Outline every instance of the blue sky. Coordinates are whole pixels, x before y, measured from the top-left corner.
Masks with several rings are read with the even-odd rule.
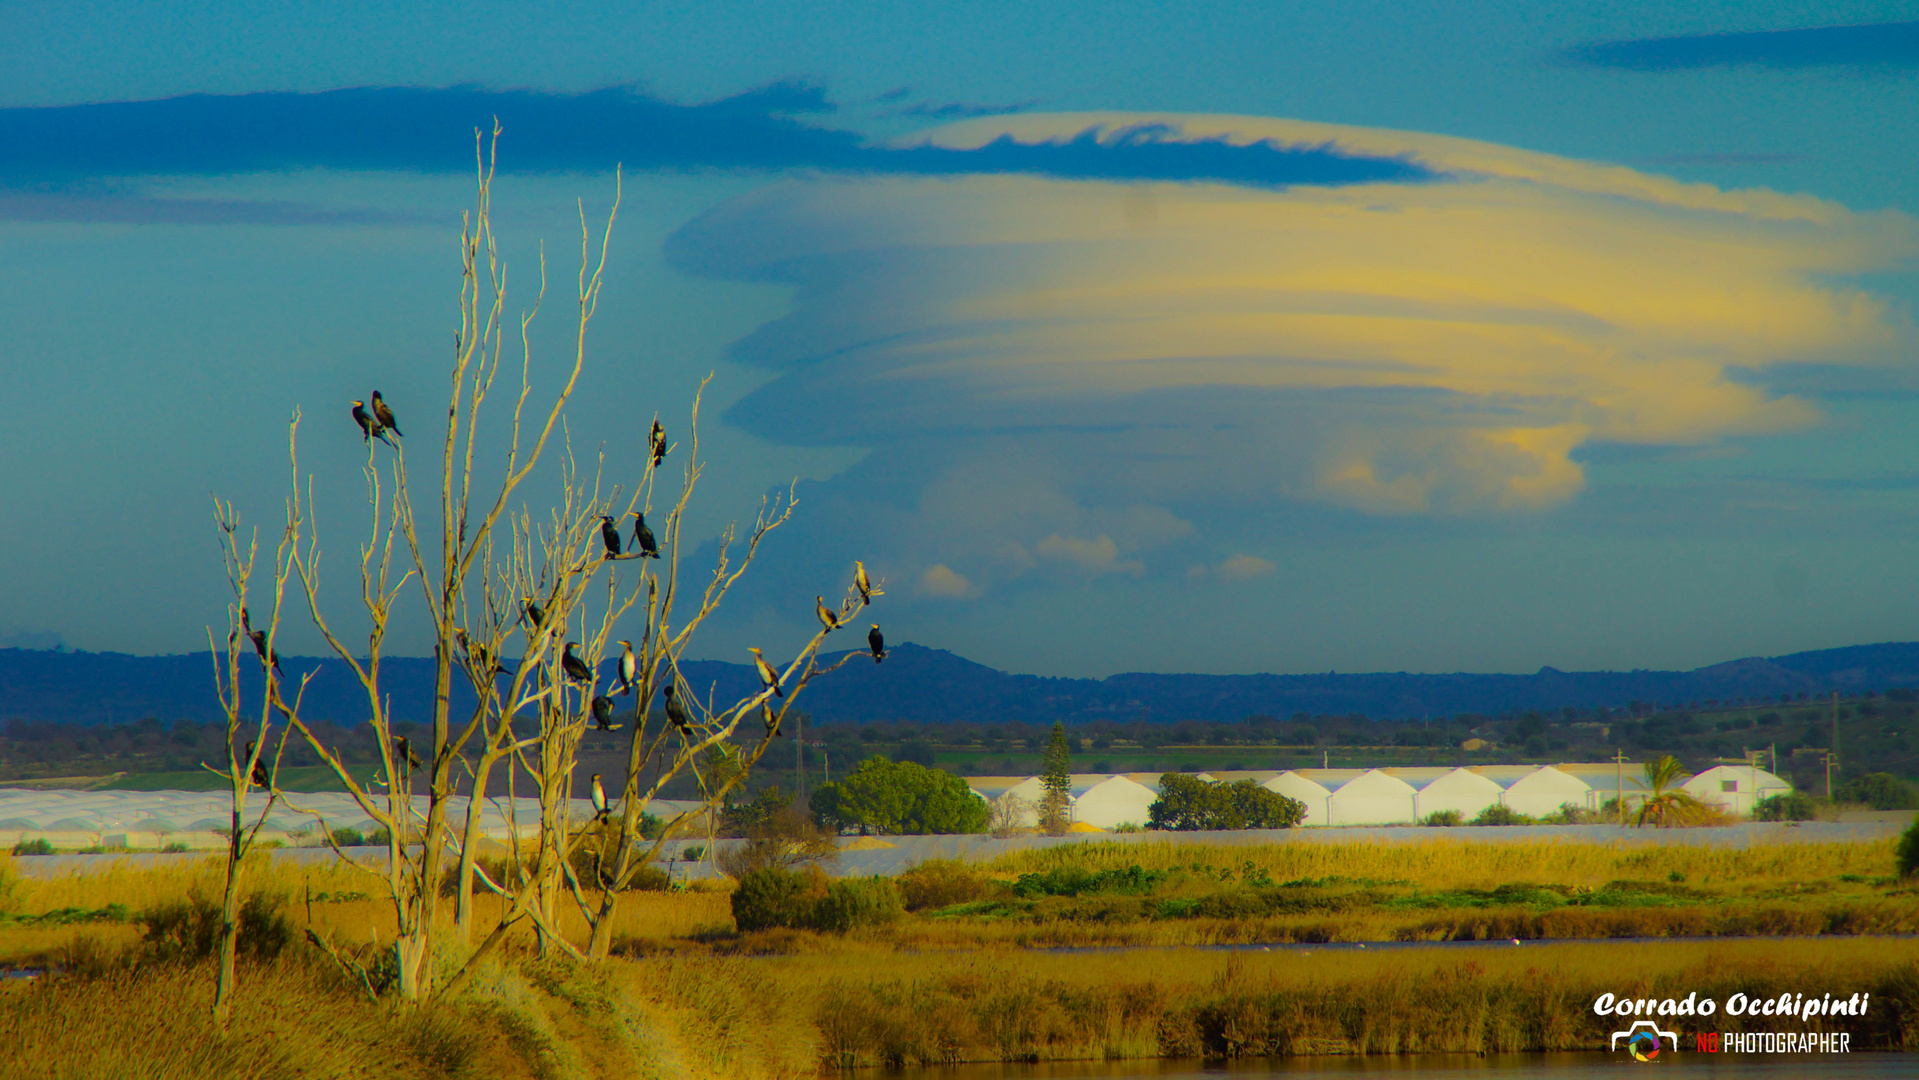
[[[457,233],[472,126],[498,114],[506,125],[496,206],[515,296],[530,303],[540,243],[563,254],[626,163],[626,194],[584,392],[569,416],[575,443],[630,465],[652,411],[681,417],[698,379],[713,371],[702,442],[714,461],[692,524],[707,535],[798,476],[801,511],[700,651],[718,657],[796,642],[852,557],[884,571],[888,633],[1018,671],[1088,676],[1122,671],[1503,670],[1692,666],[1737,656],[1914,637],[1919,412],[1911,320],[1919,207],[1919,4],[1353,6],[1349,4],[583,5],[119,5],[13,4],[0,58],[0,344],[15,405],[0,440],[10,471],[0,487],[0,643],[146,652],[200,649],[224,606],[209,494],[269,522],[282,499],[284,423],[296,406],[336,552],[348,552],[358,438],[339,406],[375,386],[425,429],[457,310]]]

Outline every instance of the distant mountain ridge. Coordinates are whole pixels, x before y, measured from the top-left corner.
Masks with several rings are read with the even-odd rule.
[[[1530,675],[1368,673],[1214,675],[1129,673],[1096,680],[1008,674],[942,650],[901,643],[878,665],[859,658],[809,688],[801,703],[818,721],[1037,722],[1235,720],[1247,715],[1352,714],[1395,719],[1564,707],[1622,706],[1634,700],[1665,703],[1919,686],[1919,642],[1865,645],[1731,661],[1689,671],[1565,672],[1548,667]],[[144,657],[124,654],[0,649],[0,718],[92,725],[143,718],[217,720],[211,654]],[[358,683],[338,660],[282,657],[289,681],[314,670],[303,711],[310,719],[359,724],[370,712]],[[382,660],[383,685],[400,720],[424,720],[431,702],[432,660],[390,657]],[[751,665],[691,660],[680,667],[690,686],[729,701],[758,685]],[[472,692],[456,678],[455,709],[471,708]],[[629,699],[617,699],[622,712],[633,707]],[[242,666],[257,681],[256,664]]]

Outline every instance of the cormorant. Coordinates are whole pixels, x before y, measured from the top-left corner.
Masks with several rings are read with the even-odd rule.
[[[825,629],[829,633],[838,628],[839,624],[838,616],[831,610],[825,607],[822,597],[816,595],[816,614]]]
[[[649,437],[649,444],[653,459],[653,464],[656,468],[667,454],[667,444],[664,429],[657,419],[653,422]]]
[[[271,789],[271,777],[263,760],[257,760],[253,762],[251,773],[251,781],[252,785]],[[243,757],[250,760],[253,758],[255,743],[250,739],[246,745]]]
[[[630,641],[622,640],[618,642],[622,647],[623,651],[618,670],[622,685],[622,695],[629,695],[634,692],[637,675],[637,659],[633,652]]]
[[[491,666],[493,675],[512,674],[510,669],[494,660],[483,647],[475,646],[471,641],[465,628],[455,628],[455,636],[463,650],[467,653],[472,664],[477,669],[484,670]]]
[[[753,654],[755,663],[760,679],[765,687],[773,690],[776,696],[783,696],[779,676],[775,670],[763,657],[759,648],[755,647],[749,647],[749,651]]]
[[[393,413],[383,400],[380,392],[376,390],[371,393],[371,407],[374,418],[384,427],[393,431],[395,435],[403,436],[403,432],[398,427]]]
[[[618,559],[621,555],[621,538],[612,516],[602,515],[601,535],[607,558]]]
[[[266,632],[251,627],[249,611],[243,606],[242,611],[243,628],[264,667],[270,665],[276,674],[282,673],[276,654],[268,648]]]
[[[363,439],[369,443],[375,437],[391,445],[391,441],[386,438],[383,425],[366,411],[364,401],[352,400],[352,416],[363,432]]]
[[[600,774],[594,773],[591,779],[591,798],[595,811],[596,820],[605,820],[608,816],[608,805],[601,782]]]
[[[762,701],[762,719],[770,737],[778,737],[782,735],[780,720],[773,712],[770,707],[770,702]]]
[[[524,601],[523,606],[524,616],[534,631],[541,629],[546,617],[544,610],[534,601],[529,599]]]
[[[886,652],[884,638],[878,624],[872,624],[867,637],[869,647],[875,663],[879,663],[884,657]]]
[[[856,569],[855,584],[863,603],[870,603],[874,593],[862,562],[856,561]]]
[[[669,720],[682,735],[691,734],[694,723],[676,694],[674,684],[669,682],[664,689],[666,714]]]
[[[562,658],[562,670],[567,677],[576,681],[591,683],[594,679],[592,669],[575,654],[576,642],[566,642]]]
[[[602,695],[594,698],[591,704],[592,714],[596,723],[596,730],[609,732],[619,730],[621,725],[613,723],[613,703],[610,697]]]
[[[638,546],[643,557],[661,558],[653,531],[645,523],[643,513],[635,512],[636,522],[634,533],[634,542]]]
[[[395,737],[395,745],[398,757],[404,760],[411,769],[420,769],[423,763],[412,751],[409,740],[405,735]]]

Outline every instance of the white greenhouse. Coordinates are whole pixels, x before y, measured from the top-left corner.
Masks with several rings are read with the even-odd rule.
[[[1112,776],[1086,789],[1073,802],[1073,820],[1105,829],[1110,829],[1123,824],[1145,825],[1149,819],[1149,807],[1159,797],[1155,790],[1125,776]]]
[[[1498,803],[1505,791],[1497,783],[1470,769],[1461,767],[1448,770],[1418,789],[1417,816],[1422,818],[1438,812],[1451,811],[1458,813],[1464,821],[1472,819],[1488,806]]]

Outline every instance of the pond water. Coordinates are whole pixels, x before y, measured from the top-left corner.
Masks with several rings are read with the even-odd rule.
[[[1283,1077],[1287,1080],[1490,1080],[1542,1075],[1553,1080],[1621,1080],[1633,1076],[1726,1080],[1752,1078],[1767,1080],[1904,1080],[1919,1076],[1919,1054],[1845,1053],[1815,1055],[1670,1053],[1644,1064],[1623,1052],[1489,1055],[1418,1055],[1375,1057],[1263,1059],[1226,1062],[1158,1061],[969,1065],[916,1069],[865,1071],[850,1075],[925,1080],[1213,1080],[1217,1078]]]

